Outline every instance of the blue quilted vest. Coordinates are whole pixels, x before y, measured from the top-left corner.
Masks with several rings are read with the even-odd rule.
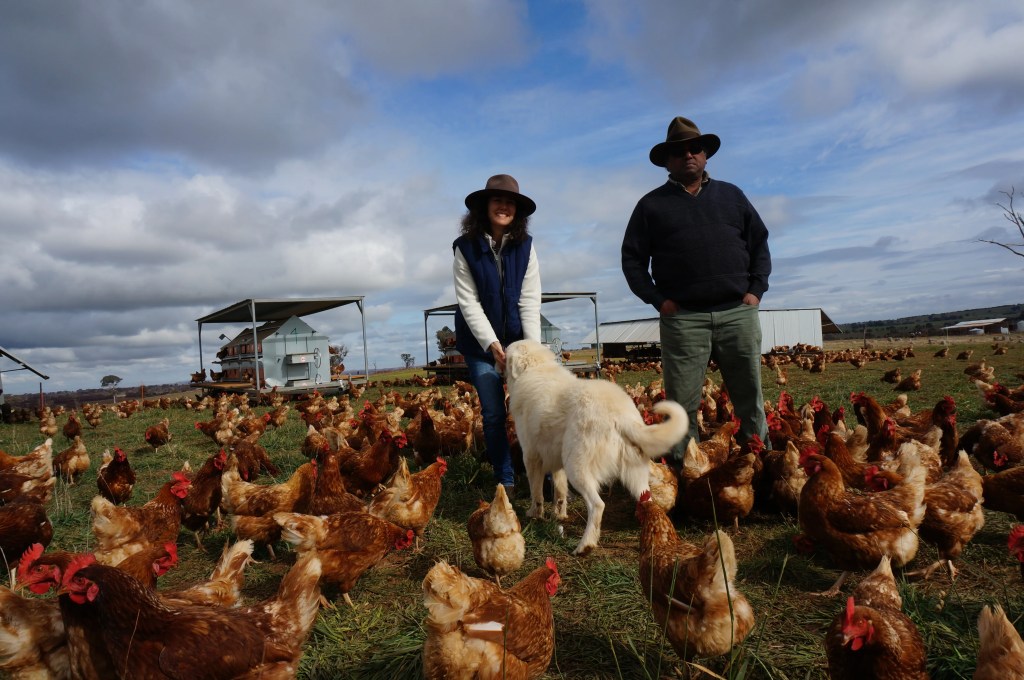
[[[503,282],[499,276],[497,265],[486,238],[482,237],[475,238],[464,235],[454,241],[453,248],[462,252],[471,272],[483,310],[500,342],[505,346],[524,337],[519,311],[519,301],[531,250],[532,237],[528,236],[523,242],[516,244],[506,244],[499,254],[502,262]],[[491,358],[491,354],[481,348],[459,309],[455,316],[456,347],[464,356],[472,355],[482,358]]]

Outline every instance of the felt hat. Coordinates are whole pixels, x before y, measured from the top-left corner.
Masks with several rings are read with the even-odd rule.
[[[536,211],[536,204],[532,199],[520,193],[518,183],[512,176],[505,174],[499,174],[491,177],[487,180],[485,188],[471,193],[466,197],[465,202],[468,209],[478,208],[481,202],[487,200],[494,195],[500,195],[507,196],[515,200],[517,204],[517,210],[524,216],[530,215]]]
[[[713,156],[719,148],[721,143],[720,138],[714,134],[702,134],[694,122],[682,116],[673,119],[669,124],[665,142],[661,142],[652,148],[649,155],[650,160],[655,166],[664,167],[671,149],[698,139],[703,145],[707,158]]]

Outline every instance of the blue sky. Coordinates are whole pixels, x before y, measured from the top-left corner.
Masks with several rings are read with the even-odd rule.
[[[822,307],[838,323],[1022,302],[1024,260],[977,238],[1019,241],[997,204],[1013,186],[1024,206],[1024,73],[1018,56],[1024,40],[1024,4],[1007,0],[969,3],[938,1],[823,3],[806,0],[705,3],[678,1],[556,0],[524,3],[495,0],[201,3],[199,1],[4,2],[0,13],[0,344],[51,376],[47,390],[94,387],[111,372],[130,385],[184,381],[199,363],[195,318],[248,297],[366,295],[369,363],[396,366],[405,351],[423,361],[423,309],[452,302],[451,249],[466,196],[499,171],[513,174],[539,207],[532,221],[546,291],[598,291],[601,322],[651,316],[654,312],[630,295],[618,266],[622,231],[637,199],[665,179],[646,157],[674,115],[686,115],[724,142],[707,170],[743,188],[768,224],[774,267],[764,308]],[[344,309],[307,318],[311,325],[352,349],[348,364],[363,364],[358,315]],[[570,347],[593,326],[590,303],[561,302],[544,306]],[[23,371],[3,374],[7,392],[35,391],[37,378]],[[241,329],[207,326],[203,340],[208,365],[220,334]]]

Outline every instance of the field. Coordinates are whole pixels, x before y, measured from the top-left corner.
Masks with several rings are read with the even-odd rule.
[[[600,548],[585,559],[571,556],[586,520],[582,502],[572,502],[563,535],[554,522],[525,521],[528,498],[515,499],[527,542],[527,559],[522,569],[507,580],[512,583],[553,555],[563,579],[554,601],[556,650],[546,678],[643,678],[682,677],[687,669],[664,641],[641,594],[637,575],[638,549],[634,501],[618,487],[606,491],[607,508]],[[354,609],[341,602],[321,611],[303,657],[300,678],[402,678],[419,676],[424,616],[420,582],[437,559],[444,559],[479,577],[466,531],[466,520],[481,498],[490,500],[495,489],[488,466],[469,454],[451,459],[442,497],[421,552],[395,551],[361,579],[351,593]],[[831,620],[843,609],[846,594],[864,574],[853,575],[841,598],[826,599],[811,595],[830,586],[839,575],[824,555],[797,555],[790,539],[799,531],[795,517],[755,512],[743,521],[734,539],[739,565],[737,586],[749,597],[758,620],[752,633],[730,658],[704,659],[689,669],[694,677],[761,678],[825,678],[823,636]],[[1020,630],[1024,604],[1020,571],[1006,549],[1006,537],[1014,522],[1011,516],[986,511],[986,526],[964,550],[955,583],[941,570],[928,582],[906,582],[899,575],[906,613],[918,624],[926,644],[932,678],[971,678],[977,650],[976,616],[984,604],[1001,603]],[[139,478],[132,504],[142,504],[187,459],[195,470],[216,448],[192,424],[210,417],[177,408],[141,411],[125,421],[107,413],[98,429],[85,428],[84,437],[93,465],[76,486],[59,483],[49,512],[56,531],[51,547],[87,551],[92,543],[88,504],[96,492],[96,472],[103,450],[117,445],[127,451]],[[913,356],[900,364],[904,374],[923,368],[922,390],[908,395],[914,411],[930,408],[946,393],[956,398],[960,432],[979,418],[993,415],[962,371],[966,363],[952,358],[968,344],[952,344],[949,359],[932,358],[938,346],[918,342]],[[896,363],[874,361],[859,369],[845,363],[829,364],[820,375],[790,367],[788,389],[799,406],[816,394],[830,406],[849,405],[850,392],[866,391],[882,402],[894,397],[892,386],[879,380]],[[187,529],[179,535],[180,566],[160,579],[164,588],[206,577],[225,542],[233,540],[229,529],[208,535],[200,552]],[[261,441],[286,476],[306,460],[299,450],[306,429],[293,410],[285,427],[269,431]],[[282,543],[274,561],[261,552],[247,573],[246,600],[270,596],[294,557]],[[1024,370],[1024,345],[1012,342],[1007,355],[992,356],[991,340],[971,343],[975,361],[985,358],[1002,381],[1016,386],[1014,373]],[[0,425],[0,449],[19,456],[42,441],[36,424]],[[164,416],[170,417],[173,440],[156,455],[144,444],[143,430]],[[678,528],[683,538],[699,543],[714,527],[699,523]],[[772,371],[764,370],[765,400],[775,402],[780,391]],[[622,374],[619,383],[649,382],[660,377],[653,372]],[[923,544],[910,569],[935,560],[935,548]],[[363,398],[373,400],[386,388],[369,388]],[[55,453],[67,446],[61,434],[54,438]]]

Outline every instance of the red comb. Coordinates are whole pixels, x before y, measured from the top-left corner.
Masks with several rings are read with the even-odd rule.
[[[855,605],[854,596],[849,596],[847,603],[845,619],[845,625],[848,626],[852,624],[852,620],[854,615]]]
[[[551,570],[557,574],[558,572],[557,565],[553,557],[548,556],[546,559],[545,565]]]
[[[30,546],[23,554],[19,560],[18,573],[19,578],[23,579],[27,569],[44,553],[44,546],[40,543],[35,543]],[[1020,528],[1024,529],[1024,525]]]

